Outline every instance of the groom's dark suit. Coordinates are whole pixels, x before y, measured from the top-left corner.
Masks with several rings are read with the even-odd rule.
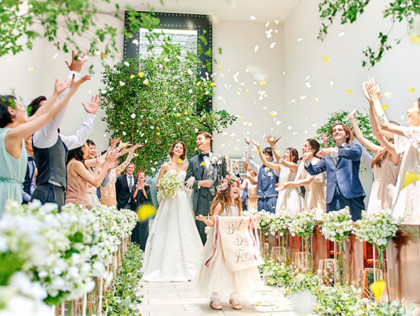
[[[192,198],[193,202],[193,210],[196,216],[200,214],[206,216],[209,214],[210,205],[215,195],[217,186],[220,180],[224,178],[227,174],[227,166],[225,157],[217,158],[214,153],[210,152],[209,158],[205,158],[208,162],[207,166],[204,160],[205,154],[200,153],[189,160],[189,164],[185,180],[186,184],[191,177],[195,178],[192,188],[193,192]],[[203,245],[206,241],[205,224],[200,221],[196,221],[197,228],[203,243]],[[198,183],[202,180],[213,180],[213,186],[209,188],[201,187],[199,188]]]

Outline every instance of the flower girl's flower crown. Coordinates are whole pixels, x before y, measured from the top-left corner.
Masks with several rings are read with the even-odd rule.
[[[219,194],[222,190],[223,191],[228,188],[228,186],[232,184],[233,182],[237,182],[239,186],[241,183],[241,179],[232,174],[228,174],[217,187],[217,191]]]

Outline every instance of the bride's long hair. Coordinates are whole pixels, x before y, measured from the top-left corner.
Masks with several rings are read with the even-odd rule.
[[[210,216],[213,216],[214,212],[214,210],[219,203],[222,207],[222,211],[232,206],[237,206],[239,210],[239,216],[240,216],[242,209],[242,201],[240,196],[239,196],[233,200],[232,199],[230,195],[231,188],[232,186],[236,181],[228,181],[226,188],[221,190],[219,188],[216,195],[211,205],[209,213]],[[218,189],[220,186],[221,187],[226,178],[223,178],[219,183]]]
[[[184,160],[186,157],[187,153],[187,149],[185,143],[181,141],[175,141],[172,145],[172,146],[169,152],[169,156],[172,158],[174,154],[174,149],[177,144],[181,144],[183,148],[183,153],[180,157],[181,160]]]

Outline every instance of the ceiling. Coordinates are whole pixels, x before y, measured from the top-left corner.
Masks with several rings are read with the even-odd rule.
[[[214,15],[215,20],[228,21],[253,21],[264,22],[277,20],[281,23],[288,17],[300,0],[163,0],[164,4],[162,5],[160,0],[123,0],[123,4],[129,4],[137,10],[146,10],[149,4],[158,12],[188,13]]]

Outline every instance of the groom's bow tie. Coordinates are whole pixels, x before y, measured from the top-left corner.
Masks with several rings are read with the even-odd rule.
[[[209,153],[200,153],[200,155],[202,158],[205,157],[209,157]]]

